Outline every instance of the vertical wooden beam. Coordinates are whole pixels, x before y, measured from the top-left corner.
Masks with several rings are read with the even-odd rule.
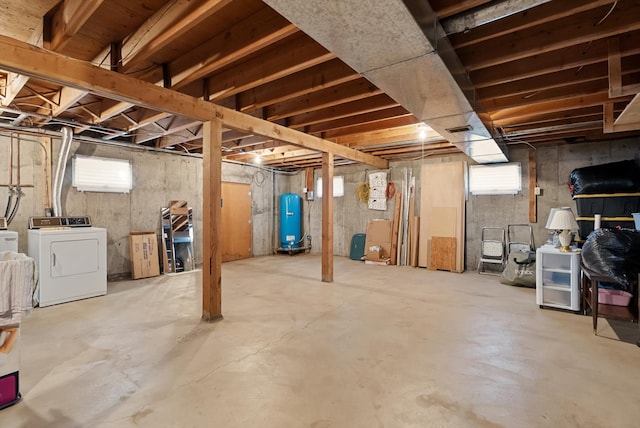
[[[202,320],[213,321],[222,318],[221,303],[221,181],[222,155],[221,151],[222,131],[222,125],[219,119],[203,123],[203,208],[202,212],[203,220],[203,262],[202,285],[203,305]]]
[[[615,37],[608,39],[608,67],[609,89],[609,97],[612,98],[618,97],[622,95],[622,69],[621,62],[620,41],[618,37]]]
[[[537,196],[535,192],[537,185],[537,177],[536,150],[530,150],[529,153],[529,223],[537,223]]]
[[[322,207],[322,282],[333,282],[333,181],[334,157],[332,153],[322,153],[322,190],[323,194]]]
[[[603,129],[604,133],[611,133],[615,132],[614,129],[614,104],[611,100],[610,102],[605,102],[603,106]]]
[[[116,72],[120,71],[122,63],[122,42],[112,42],[110,46],[110,67],[111,71],[115,71]]]
[[[307,200],[309,200],[309,192],[313,192],[314,190],[314,168],[310,167],[307,167],[305,171],[305,186],[307,189]]]

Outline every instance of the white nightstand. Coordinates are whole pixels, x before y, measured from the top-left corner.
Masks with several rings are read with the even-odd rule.
[[[564,309],[574,311],[580,311],[581,300],[579,284],[580,266],[580,252],[576,252],[575,248],[573,252],[563,252],[551,245],[546,245],[537,249],[536,254],[536,303],[542,307],[548,307]]]

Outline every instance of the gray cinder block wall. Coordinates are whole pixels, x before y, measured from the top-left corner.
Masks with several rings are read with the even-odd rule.
[[[154,231],[160,235],[160,211],[171,200],[186,200],[193,210],[194,236],[194,259],[197,265],[202,262],[202,159],[197,156],[182,156],[169,153],[138,150],[115,146],[74,142],[70,151],[61,196],[64,215],[87,215],[91,217],[93,225],[108,229],[107,238],[108,275],[111,280],[130,274],[129,235],[130,231]],[[224,162],[222,171],[223,181],[252,184],[252,214],[253,256],[272,254],[274,229],[277,225],[274,220],[274,195],[288,191],[288,176],[258,167]],[[39,143],[41,137],[21,135],[20,140],[20,171],[24,194],[17,214],[9,229],[19,232],[19,251],[26,253],[28,242],[27,234],[29,217],[43,215],[43,192],[49,191],[44,182],[44,164],[51,161],[45,158],[45,153]],[[78,192],[72,185],[72,157],[78,154],[131,160],[133,173],[133,190],[129,193]],[[9,183],[9,136],[0,133],[0,183]],[[59,138],[52,139],[52,166],[54,171],[61,142]],[[0,187],[0,206],[3,216],[8,196],[8,187]],[[14,183],[17,172],[16,133],[14,134]]]
[[[201,263],[202,233],[202,161],[200,157],[130,149],[121,147],[73,142],[63,187],[62,200],[66,215],[90,215],[95,226],[108,228],[108,258],[110,279],[125,276],[130,272],[128,238],[130,231],[160,231],[160,209],[173,199],[187,200],[194,212],[195,252],[196,263]],[[538,221],[533,226],[536,246],[542,245],[548,236],[544,228],[550,208],[560,206],[576,208],[567,187],[569,173],[575,168],[634,158],[640,153],[640,141],[630,140],[550,146],[536,149],[538,184],[542,189],[542,195],[538,197]],[[271,255],[278,245],[278,230],[279,194],[291,192],[301,194],[305,184],[305,173],[285,174],[251,165],[223,163],[223,181],[252,184],[252,204],[253,256]],[[506,227],[510,224],[529,223],[528,163],[530,147],[512,145],[509,158],[522,164],[523,191],[516,196],[468,196],[466,210],[466,269],[475,270],[480,250],[480,231],[483,226]],[[362,165],[335,167],[334,175],[344,175],[346,196],[334,199],[334,255],[349,256],[351,236],[356,233],[365,233],[368,219],[377,218],[393,219],[394,201],[389,201],[386,211],[373,211],[357,199],[357,187],[373,169]],[[135,188],[128,194],[79,192],[71,186],[71,156],[81,154],[132,160]],[[17,216],[9,229],[19,231],[20,252],[27,251],[27,226],[29,217],[45,215],[42,209],[43,193],[48,190],[43,181],[44,152],[38,142],[40,137],[21,136],[20,170],[24,193]],[[313,253],[321,250],[321,198],[308,201],[303,198],[303,233],[312,235]],[[390,180],[400,182],[404,168],[411,168],[419,186],[421,165],[425,162],[471,161],[462,155],[448,158],[433,158],[391,163]],[[0,133],[0,183],[9,183],[9,135]],[[3,215],[8,195],[7,187],[0,187],[0,207]],[[60,146],[60,140],[54,137],[52,145],[54,165]],[[416,194],[416,213],[419,213],[420,193],[418,188]],[[321,175],[321,170],[315,170],[315,179]],[[18,166],[14,164],[14,182]]]
[[[532,225],[535,246],[543,245],[547,238],[545,226],[550,208],[569,205],[575,213],[575,205],[569,192],[568,185],[569,173],[576,168],[635,158],[640,152],[640,141],[630,139],[611,142],[585,143],[543,147],[537,149],[537,183],[543,192],[537,199],[537,222],[529,223],[529,191],[529,157],[530,147],[522,145],[509,147],[510,161],[521,163],[523,191],[516,195],[468,195],[466,206],[466,228],[465,265],[467,270],[475,270],[479,259],[482,226],[501,227],[506,233],[509,224],[521,224]],[[368,219],[378,218],[393,219],[394,201],[389,201],[386,211],[373,211],[357,199],[357,186],[365,180],[365,173],[377,171],[361,164],[334,168],[334,176],[344,175],[345,187],[345,196],[334,199],[334,255],[349,256],[351,236],[356,233],[365,233]],[[422,163],[466,160],[470,164],[475,163],[464,155],[446,158],[431,158],[402,162],[392,162],[389,169],[392,181],[400,182],[403,168],[410,168],[415,176],[418,188],[416,192],[416,214],[419,215],[420,197],[419,185]],[[321,241],[321,200],[315,197],[314,201],[303,201],[303,213],[304,233],[311,233],[313,240],[313,252],[319,252]],[[305,179],[303,174],[290,177],[290,191],[303,195],[302,190],[305,186]],[[513,228],[515,241],[528,239],[525,228]],[[321,170],[315,170],[315,178],[321,177]]]

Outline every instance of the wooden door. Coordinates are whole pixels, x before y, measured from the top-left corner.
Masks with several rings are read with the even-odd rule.
[[[222,249],[222,262],[244,259],[252,257],[252,212],[251,185],[238,183],[222,182],[222,207],[221,211]]]

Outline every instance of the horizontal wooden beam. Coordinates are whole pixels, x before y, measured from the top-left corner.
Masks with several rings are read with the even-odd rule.
[[[381,168],[388,168],[388,161],[334,143],[285,127],[224,107],[216,106],[217,112],[225,125],[235,129],[244,131],[248,133],[261,135],[319,152],[328,152],[341,157]]]
[[[98,95],[173,114],[185,116],[205,122],[217,118],[227,127],[284,141],[307,149],[330,153],[352,160],[381,168],[388,168],[388,161],[273,123],[193,97],[118,73],[98,67],[86,62],[69,58],[5,36],[0,36],[0,51],[4,53],[0,58],[0,68],[10,71],[62,85],[83,89]]]

